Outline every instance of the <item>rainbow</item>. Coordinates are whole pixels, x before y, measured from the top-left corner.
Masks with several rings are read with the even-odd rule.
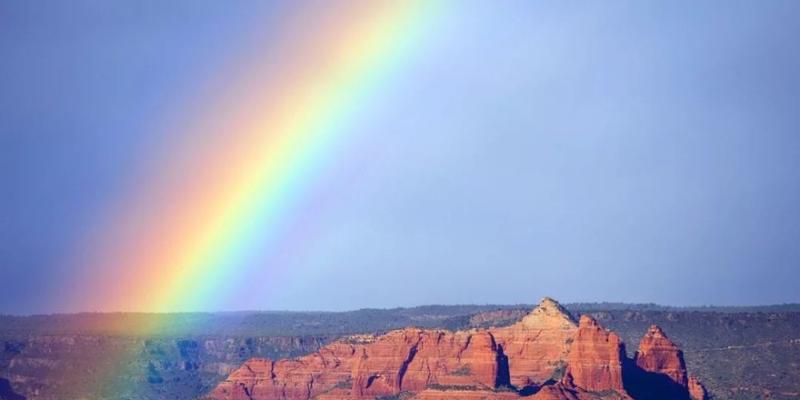
[[[355,3],[320,3],[317,10],[298,10],[264,41],[270,51],[250,51],[232,61],[225,71],[223,90],[207,93],[165,116],[163,141],[135,174],[134,181],[104,213],[84,246],[93,249],[82,260],[88,272],[76,280],[70,302],[73,309],[91,310],[99,305],[106,311],[180,312],[218,309],[220,299],[237,295],[237,286],[245,281],[251,292],[258,293],[266,276],[278,276],[281,268],[290,268],[289,262],[279,262],[286,249],[303,245],[301,205],[312,201],[319,180],[356,139],[352,129],[384,86],[418,55],[425,32],[430,30],[438,5],[432,2],[394,1]],[[272,263],[260,263],[264,255]],[[269,306],[259,303],[252,307]]]

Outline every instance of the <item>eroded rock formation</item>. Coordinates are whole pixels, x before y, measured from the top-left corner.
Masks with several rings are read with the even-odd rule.
[[[657,400],[662,400],[689,398],[688,378],[682,351],[674,344],[658,326],[652,325],[642,339],[627,372],[627,391],[636,397]]]
[[[603,328],[591,317],[585,315],[580,318],[579,327],[574,336],[574,341],[571,346],[568,358],[568,364],[564,382],[591,391],[613,390],[620,393],[624,393],[622,372],[625,355],[625,350],[622,341],[617,334]]]
[[[685,387],[688,383],[686,368],[681,350],[670,340],[658,326],[652,325],[640,342],[639,348],[634,357],[634,361],[638,367],[646,371],[665,375],[679,385]]]
[[[428,400],[471,399],[510,399],[526,396],[539,400],[650,399],[652,392],[647,385],[659,385],[669,381],[671,400],[688,400],[690,389],[693,397],[703,389],[698,381],[688,379],[681,352],[658,327],[652,327],[646,334],[634,359],[627,360],[623,343],[618,335],[603,328],[590,316],[582,316],[578,324],[556,301],[545,297],[537,307],[518,322],[508,327],[455,331],[406,328],[378,336],[367,335],[355,336],[332,343],[307,356],[277,361],[252,358],[215,388],[206,398],[216,400],[274,400],[315,399],[326,400],[396,398]]]
[[[564,363],[568,356],[570,344],[578,328],[577,324],[567,311],[551,298],[544,298],[537,307],[517,323],[507,327],[487,330],[493,335],[508,361],[510,384],[518,388],[523,389],[527,387],[534,388],[553,378],[559,379],[553,375],[563,373]]]

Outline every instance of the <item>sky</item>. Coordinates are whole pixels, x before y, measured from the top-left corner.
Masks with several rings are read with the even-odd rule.
[[[793,1],[444,2],[408,17],[393,34],[411,45],[383,48],[387,65],[335,128],[336,146],[325,147],[282,209],[278,224],[253,217],[249,232],[270,232],[237,240],[243,255],[203,263],[214,277],[198,282],[198,298],[189,303],[172,300],[156,306],[144,301],[149,285],[126,293],[124,300],[108,298],[141,268],[153,269],[150,286],[170,264],[146,266],[119,261],[128,236],[145,244],[162,229],[148,224],[169,217],[154,211],[200,203],[215,190],[215,162],[171,179],[207,177],[208,190],[157,196],[149,184],[176,167],[160,161],[165,156],[201,162],[187,143],[218,143],[224,148],[240,146],[236,125],[215,125],[229,109],[247,108],[250,115],[282,115],[279,103],[251,103],[246,99],[275,91],[295,68],[293,49],[345,48],[381,28],[380,22],[352,37],[317,33],[315,18],[332,18],[331,33],[371,18],[370,3],[337,2],[95,1],[54,2],[13,0],[0,3],[0,313],[17,314],[88,311],[338,310],[430,304],[530,304],[547,295],[564,302],[595,301],[651,302],[672,305],[744,305],[800,302],[800,45],[800,3]],[[194,268],[171,274],[155,290],[193,291]],[[309,30],[307,37],[282,28],[289,21]],[[145,215],[135,230],[126,221]],[[249,87],[246,97],[228,87]],[[306,87],[287,85],[286,93]],[[338,109],[336,100],[322,108]]]

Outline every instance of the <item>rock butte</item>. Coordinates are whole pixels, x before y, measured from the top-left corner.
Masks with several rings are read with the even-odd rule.
[[[515,324],[506,327],[455,331],[406,328],[378,336],[366,335],[353,336],[332,343],[311,354],[298,358],[281,360],[251,359],[235,371],[206,396],[206,400],[249,400],[308,399],[331,400],[384,398],[389,399],[446,400],[461,399],[513,399],[524,397],[539,400],[641,399],[705,400],[705,390],[698,380],[687,375],[682,353],[657,326],[652,326],[645,335],[633,360],[627,358],[624,345],[618,335],[603,328],[590,316],[582,316],[578,323],[554,300],[545,297],[537,307]]]
[[[683,358],[682,353],[674,343],[669,340],[659,326],[652,325],[641,341],[639,348],[634,357],[635,362],[642,370],[658,372],[666,375],[673,381],[681,386],[688,386],[688,379],[685,364]]]

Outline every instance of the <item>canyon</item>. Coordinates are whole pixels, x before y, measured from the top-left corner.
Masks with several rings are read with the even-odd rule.
[[[696,377],[688,375],[682,352],[657,325],[651,326],[644,335],[633,358],[627,358],[624,342],[617,334],[604,328],[591,316],[581,315],[577,322],[567,310],[551,298],[545,298],[531,312],[509,326],[452,331],[437,329],[404,328],[381,335],[355,335],[333,342],[306,356],[274,361],[262,358],[251,359],[232,373],[206,396],[205,400],[291,400],[308,399],[331,400],[358,399],[509,399],[529,396],[533,399],[574,400],[621,399],[706,400],[705,388]]]

